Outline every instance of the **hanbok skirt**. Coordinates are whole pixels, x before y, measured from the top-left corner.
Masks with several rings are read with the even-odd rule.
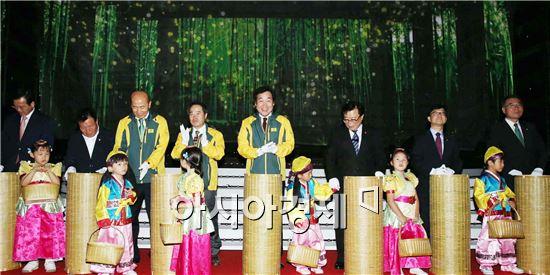
[[[44,210],[37,204],[30,205],[24,216],[16,215],[16,224],[14,240],[13,261],[31,261],[39,259],[59,259],[65,257],[65,226],[63,213],[49,213]]]
[[[392,275],[399,275],[401,268],[431,268],[431,261],[430,256],[410,257],[400,257],[398,248],[399,228],[395,228],[390,226],[384,226],[384,272],[391,272]],[[412,222],[410,219],[402,228],[401,235],[401,239],[422,238],[426,238],[426,232],[422,225]]]
[[[176,244],[173,248],[170,270],[174,271],[178,275],[207,275],[211,274],[211,261],[210,234],[206,234],[198,235],[195,230],[191,230],[188,234],[184,234],[181,246]]]

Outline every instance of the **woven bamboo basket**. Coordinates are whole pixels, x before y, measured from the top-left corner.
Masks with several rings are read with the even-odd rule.
[[[162,241],[164,245],[171,245],[180,244],[182,243],[183,235],[183,231],[182,224],[180,223],[160,223],[160,234]]]
[[[59,195],[60,185],[58,184],[31,184],[23,187],[22,190],[23,198],[26,203],[35,203],[51,201],[55,201]]]
[[[430,219],[432,250],[432,273],[439,274],[470,274],[471,267],[470,256],[470,187],[468,175],[432,175],[430,178]]]
[[[181,175],[180,173],[172,173],[168,174],[157,174],[152,177],[151,188],[151,218],[150,222],[151,234],[151,270],[153,274],[174,274],[174,272],[170,271],[170,266],[173,246],[166,246],[161,239],[161,224],[172,224],[176,222],[174,215],[170,207],[170,199],[178,195],[178,190],[176,184],[177,181]],[[183,236],[180,233],[180,238]]]
[[[282,219],[280,210],[282,205],[281,199],[282,191],[281,175],[255,174],[245,174],[244,194],[245,200],[244,204],[243,249],[243,274],[280,274],[281,242]],[[262,212],[262,205],[265,212],[258,218],[253,216]],[[268,208],[275,206],[277,211],[272,211]]]
[[[378,177],[344,177],[345,192],[347,199],[346,219],[347,223],[347,227],[344,234],[345,252],[345,260],[346,274],[383,274],[383,243],[382,186],[382,179]]]
[[[524,229],[525,238],[517,240],[517,260],[518,266],[522,268],[527,272],[531,274],[550,274],[550,266],[547,261],[550,257],[550,214],[547,213],[550,208],[550,176],[515,176],[516,207],[522,215],[522,221]]]
[[[511,207],[515,211],[517,215],[518,220],[490,220],[486,223],[488,223],[488,232],[489,238],[498,239],[516,239],[525,238],[524,234],[523,225],[521,222],[521,217],[515,208]],[[490,217],[492,212],[493,207],[491,207],[488,212],[488,217]]]
[[[99,232],[100,228],[96,229],[91,235],[87,245],[86,256],[86,262],[90,263],[94,263],[110,265],[117,265],[120,261],[123,254],[126,241],[122,232],[114,227],[110,227],[120,233],[123,240],[123,245],[113,244],[95,241],[91,241],[93,236],[97,232]]]
[[[311,267],[317,267],[319,260],[320,254],[320,250],[315,249],[308,247],[295,244],[291,242],[288,247],[287,256],[287,261],[294,264],[298,264]]]
[[[98,173],[70,173],[68,176],[66,202],[67,206],[66,211],[66,245],[65,272],[72,274],[91,274],[90,265],[86,263],[86,250],[89,237],[97,228],[95,213],[96,201],[98,189],[102,175]]]
[[[289,242],[287,254],[287,261],[294,264],[298,264],[311,267],[317,267],[318,265],[320,254],[321,251],[316,249],[301,245],[295,244],[290,238]],[[317,237],[320,238],[316,233]]]
[[[0,184],[3,190],[0,195],[0,222],[3,226],[0,226],[0,272],[16,269],[20,267],[20,263],[12,261],[14,237],[16,218],[16,211],[15,206],[20,194],[20,181],[17,173],[11,172],[0,173]]]
[[[432,251],[429,238],[421,238],[401,239],[401,229],[400,227],[398,238],[398,242],[399,256],[402,257],[430,256],[432,255]]]

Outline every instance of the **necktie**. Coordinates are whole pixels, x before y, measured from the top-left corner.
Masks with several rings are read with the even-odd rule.
[[[352,142],[356,155],[359,153],[359,138],[357,134],[357,131],[353,131],[354,133],[352,138]]]
[[[144,123],[144,119],[142,118],[143,119],[139,119],[138,124],[138,128],[140,140],[142,143],[144,139],[145,126]]]
[[[19,138],[21,140],[25,130],[26,124],[26,116],[22,116],[20,121]]]
[[[267,118],[263,117],[265,118],[262,118],[263,122],[262,120],[262,127],[264,132],[266,132],[267,128]]]
[[[514,126],[514,132],[517,137],[522,144],[524,147],[525,145],[525,143],[524,138],[521,132],[517,123],[515,123]]]
[[[198,147],[200,147],[199,140],[199,132],[197,129],[194,134],[193,140],[193,144]]]
[[[442,145],[441,135],[438,131],[438,133],[436,133],[436,137],[435,142],[436,146],[440,159],[442,159],[443,150]]]

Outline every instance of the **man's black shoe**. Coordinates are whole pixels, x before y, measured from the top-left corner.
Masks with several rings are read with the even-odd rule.
[[[333,267],[336,269],[340,270],[344,269],[344,263],[336,262],[335,266]]]
[[[220,264],[220,259],[218,255],[214,256],[212,256],[212,265],[215,266],[219,266]]]

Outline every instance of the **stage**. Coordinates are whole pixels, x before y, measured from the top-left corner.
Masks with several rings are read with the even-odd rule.
[[[212,268],[212,274],[242,274],[242,251],[238,250],[233,250],[231,251],[225,250],[220,252],[221,265]],[[140,249],[141,260],[136,271],[139,275],[146,275],[151,274],[149,249]],[[343,270],[338,270],[334,269],[334,265],[336,257],[336,252],[332,250],[333,251],[327,251],[328,264],[324,267],[324,273],[334,275],[344,274]],[[40,263],[40,268],[32,273],[35,275],[42,275],[46,274],[55,275],[61,275],[65,274],[63,262],[57,262],[57,273],[46,273],[43,267],[43,262]],[[281,275],[290,274],[299,274],[291,264],[284,262],[284,266],[281,270]],[[482,274],[479,270],[479,266],[475,260],[474,256],[474,252],[472,249],[471,260],[471,266],[472,274]],[[11,275],[22,274],[21,269],[3,272],[2,273],[4,275]],[[511,274],[513,273],[500,271],[499,266],[494,268],[495,275],[503,274]],[[286,250],[282,257],[286,259]],[[410,274],[406,268],[404,274]]]

